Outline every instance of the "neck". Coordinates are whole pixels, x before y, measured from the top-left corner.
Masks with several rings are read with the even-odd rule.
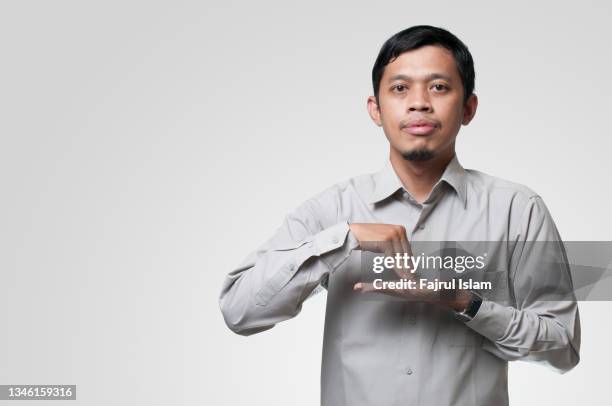
[[[390,161],[397,175],[408,192],[420,203],[426,200],[436,183],[441,177],[448,164],[455,155],[454,149],[450,150],[425,161],[411,161],[404,159],[402,155],[396,150],[391,147],[390,156]]]

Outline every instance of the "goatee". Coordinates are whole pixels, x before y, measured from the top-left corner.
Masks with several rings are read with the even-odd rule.
[[[412,161],[425,161],[430,159],[434,157],[434,153],[430,150],[426,149],[417,149],[419,150],[414,150],[403,152],[402,155],[405,160]]]

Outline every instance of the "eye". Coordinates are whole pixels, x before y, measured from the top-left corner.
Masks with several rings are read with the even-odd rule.
[[[394,86],[393,85],[392,90],[396,91],[401,92],[405,90],[406,90],[406,86],[401,84],[399,85]]]
[[[434,84],[433,87],[434,87],[436,91],[443,91],[448,89],[446,85],[438,83],[439,84]]]

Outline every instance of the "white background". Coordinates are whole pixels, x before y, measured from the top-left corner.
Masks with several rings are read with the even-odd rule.
[[[366,98],[371,92],[371,68],[382,43],[391,35],[414,24],[429,24],[448,28],[468,45],[476,61],[476,91],[481,101],[474,121],[460,131],[456,149],[462,165],[530,186],[544,198],[564,240],[610,240],[610,123],[612,8],[607,2],[362,2],[143,2],[21,1],[0,5],[0,214],[0,384],[77,384],[78,400],[70,405],[196,404],[207,405],[318,405],[325,293],[308,301],[299,316],[251,338],[234,335],[224,325],[217,302],[223,276],[275,231],[286,213],[314,194],[339,181],[381,168],[388,154],[387,140],[366,114]],[[580,303],[583,337],[580,365],[565,375],[520,361],[510,364],[510,398],[513,405],[604,404],[609,395],[606,377],[611,356],[607,347],[611,304]]]

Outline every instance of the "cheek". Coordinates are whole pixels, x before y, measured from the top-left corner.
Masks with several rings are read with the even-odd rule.
[[[461,125],[462,117],[462,111],[461,107],[456,107],[456,104],[451,105],[443,104],[439,106],[433,111],[438,111],[438,117],[448,126],[452,126]]]
[[[403,111],[403,107],[399,103],[387,102],[381,106],[381,120],[383,121],[383,125],[390,128],[398,126],[400,121],[406,117]]]
[[[395,116],[388,110],[383,112],[381,116],[382,126],[385,135],[389,141],[393,142],[399,137],[401,138],[399,127],[399,121],[402,119]]]

